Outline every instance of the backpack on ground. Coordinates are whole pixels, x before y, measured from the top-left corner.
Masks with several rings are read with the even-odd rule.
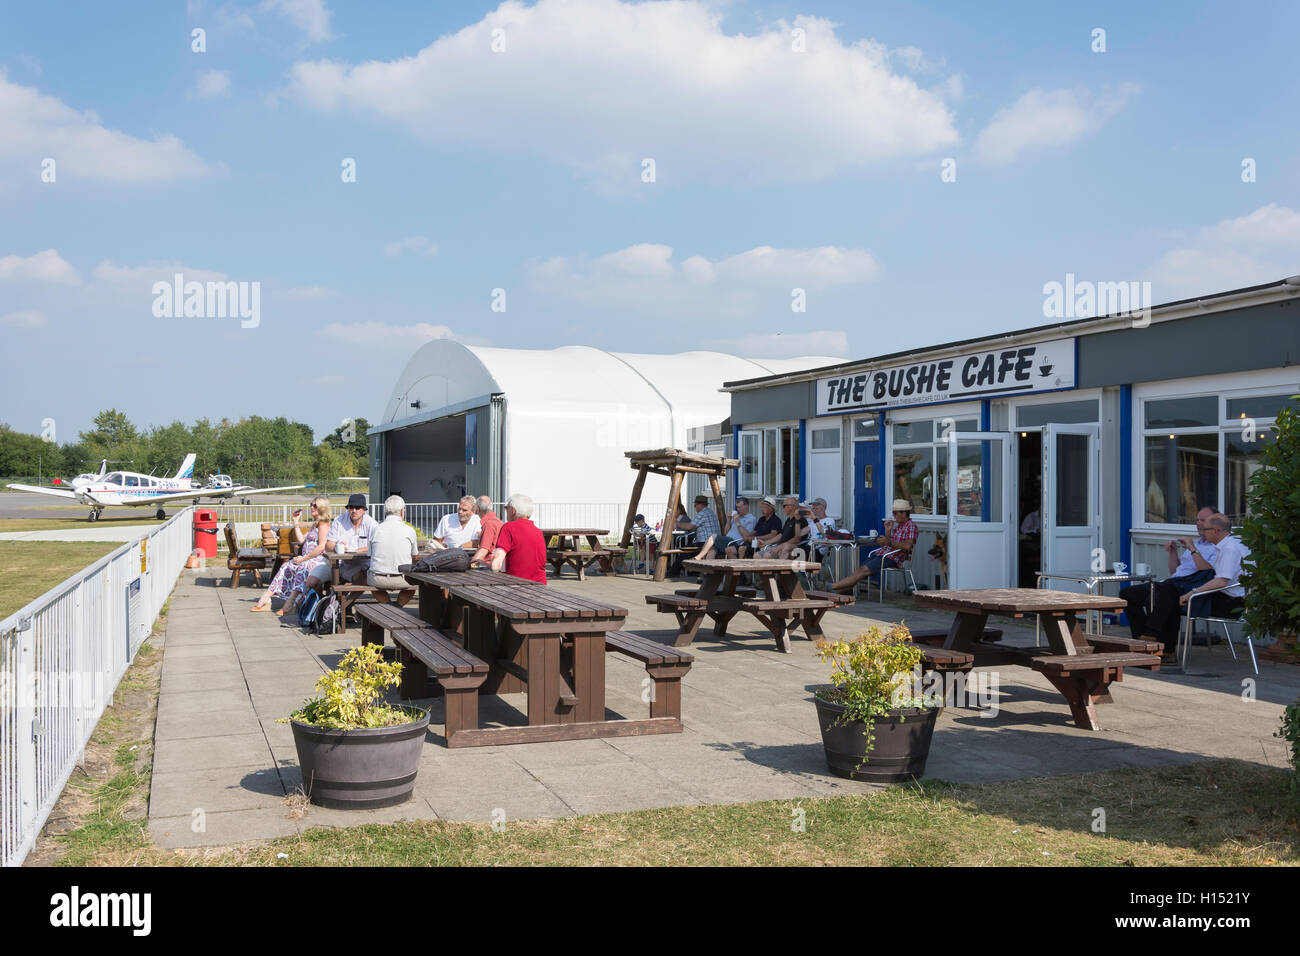
[[[319,615],[322,603],[320,593],[312,589],[308,589],[297,611],[299,623],[302,629],[309,633],[313,633],[316,619]]]
[[[341,605],[337,596],[331,593],[328,597],[319,602],[319,609],[313,625],[313,631],[318,636],[331,635],[340,629]]]

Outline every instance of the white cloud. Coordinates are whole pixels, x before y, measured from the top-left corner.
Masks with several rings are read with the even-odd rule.
[[[529,264],[527,278],[532,288],[564,297],[593,302],[663,305],[694,299],[702,304],[722,297],[729,300],[732,311],[743,310],[744,302],[759,294],[774,302],[776,296],[788,297],[792,288],[818,289],[869,282],[880,276],[880,266],[869,251],[828,246],[805,249],[778,249],[766,245],[716,260],[696,255],[674,264],[672,247],[660,244],[639,244],[591,259],[584,257],[557,257]]]
[[[0,258],[0,280],[26,280],[71,285],[78,285],[82,281],[76,270],[53,249],[48,249],[26,258],[11,255]]]
[[[717,342],[717,347],[730,351],[743,357],[761,358],[801,357],[809,355],[832,356],[847,356],[849,348],[847,332],[822,330],[798,333],[750,334],[736,339]]]
[[[331,323],[324,328],[325,336],[355,345],[391,349],[412,349],[434,339],[452,339],[457,337],[447,326],[422,323],[402,325],[374,321],[353,323]]]
[[[39,311],[33,310],[23,310],[0,316],[0,327],[15,328],[37,328],[47,325],[47,320],[45,315]]]
[[[388,243],[384,247],[385,256],[394,257],[398,256],[407,251],[411,251],[428,256],[436,256],[439,250],[439,246],[423,236],[413,236],[404,239]]]
[[[1300,258],[1300,213],[1286,207],[1269,204],[1238,218],[1223,220],[1212,226],[1202,228],[1188,244],[1168,250],[1155,261],[1143,277],[1151,280],[1154,301],[1171,301],[1274,281],[1298,273],[1297,262]]]
[[[198,77],[196,91],[199,97],[205,99],[220,97],[228,97],[230,93],[230,75],[228,71],[212,69],[201,72]]]
[[[141,266],[117,266],[110,260],[104,260],[92,270],[92,276],[99,281],[117,284],[121,283],[148,284],[158,281],[172,281],[176,273],[182,273],[187,281],[223,281],[229,278],[225,273],[194,268],[173,262],[156,262]]]
[[[280,297],[292,301],[317,301],[335,298],[341,295],[338,291],[321,286],[312,286],[310,287],[299,287],[286,289],[279,293]]]
[[[332,38],[330,27],[331,14],[323,0],[263,0],[262,9],[274,12],[288,19],[303,33],[306,40],[310,43],[322,42]]]
[[[53,97],[41,94],[36,88],[11,83],[0,72],[0,169],[6,169],[10,175],[34,178],[40,173],[32,158],[50,157],[56,161],[58,181],[94,180],[125,184],[180,180],[201,176],[211,171],[207,164],[173,135],[157,135],[152,141],[139,139],[116,130],[107,129],[93,112],[79,112]]]
[[[1125,83],[1116,91],[1097,96],[1085,90],[1030,90],[1010,106],[1000,109],[978,136],[975,143],[975,157],[991,166],[1011,163],[1024,151],[1065,145],[1081,138],[1121,110],[1138,89],[1135,84]]]
[[[690,0],[668,3],[625,3],[618,0],[541,0],[532,7],[509,1],[457,33],[440,37],[411,57],[353,65],[328,59],[294,64],[287,92],[303,104],[326,113],[350,111],[381,116],[432,142],[466,143],[494,150],[531,153],[566,166],[606,188],[641,189],[642,158],[655,158],[659,183],[701,178],[810,180],[879,160],[928,154],[959,139],[941,93],[925,89],[891,69],[889,51],[873,41],[841,42],[828,20],[801,16],[793,22],[807,33],[807,53],[791,52],[790,24],[782,22],[750,34],[725,34],[715,5]],[[920,50],[895,51],[893,57],[912,65],[925,65]],[[494,30],[505,40],[505,52],[492,52]]]

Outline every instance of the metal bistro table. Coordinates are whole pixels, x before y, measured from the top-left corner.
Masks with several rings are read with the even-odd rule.
[[[839,539],[819,538],[809,542],[809,547],[821,565],[819,578],[829,584],[847,577],[857,570],[859,562],[859,549],[865,539],[856,537],[851,539]],[[820,556],[816,555],[819,551],[823,552]]]
[[[1140,575],[1135,573],[1093,572],[1048,572],[1038,571],[1036,575],[1036,587],[1042,590],[1044,578],[1084,584],[1090,595],[1099,595],[1098,586],[1108,583],[1148,583],[1157,580],[1153,574]],[[1085,633],[1103,634],[1103,614],[1102,610],[1092,609],[1085,612],[1085,620],[1084,629]],[[1148,611],[1153,607],[1154,589],[1148,591]],[[1036,622],[1035,645],[1040,646],[1040,628]],[[1093,627],[1095,614],[1095,630]]]

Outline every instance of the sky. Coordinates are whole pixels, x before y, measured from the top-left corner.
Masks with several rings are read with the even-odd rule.
[[[530,3],[189,0],[183,2],[4,4],[0,9],[0,422],[71,442],[101,408],[117,407],[139,425],[278,414],[312,425],[318,439],[354,415],[377,420],[409,355],[431,337],[530,350],[572,345],[657,354],[709,348],[752,357],[820,356],[853,359],[1043,324],[1046,283],[1149,281],[1156,304],[1300,274],[1300,77],[1295,68],[1289,3],[895,3],[546,0]],[[185,282],[243,284],[247,317],[221,315],[203,296],[199,315],[164,300],[177,272]]]

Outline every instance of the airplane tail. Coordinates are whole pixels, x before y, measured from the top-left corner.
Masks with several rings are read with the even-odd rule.
[[[184,479],[192,476],[196,455],[195,453],[190,453],[185,458],[180,468],[174,477],[176,479]]]

